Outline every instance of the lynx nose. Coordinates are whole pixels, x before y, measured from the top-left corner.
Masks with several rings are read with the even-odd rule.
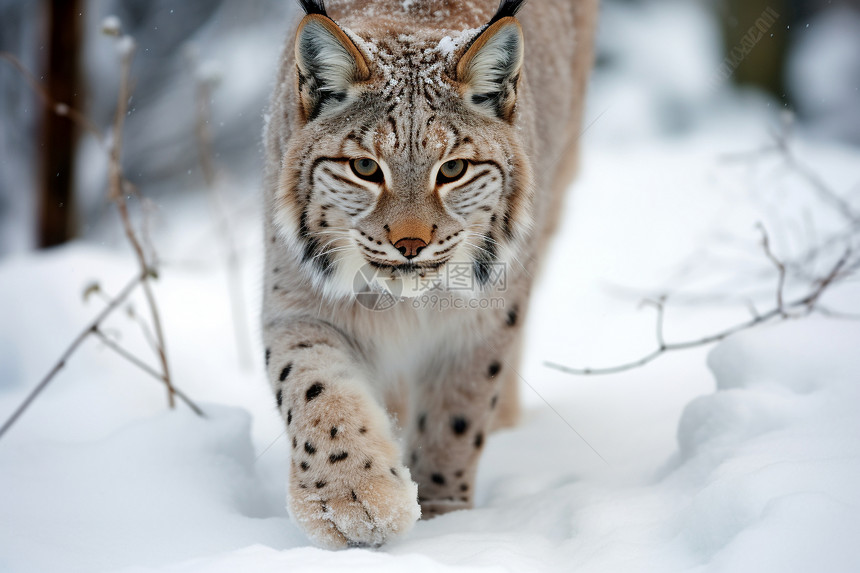
[[[425,241],[419,238],[403,238],[394,243],[394,247],[405,257],[411,260],[420,254],[420,252],[428,245]]]

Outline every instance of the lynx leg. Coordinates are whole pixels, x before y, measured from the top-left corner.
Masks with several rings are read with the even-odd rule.
[[[520,391],[519,386],[519,378],[512,369],[508,369],[507,373],[503,378],[499,385],[498,398],[490,404],[495,411],[490,424],[490,431],[516,427],[521,417]]]
[[[498,344],[488,348],[481,348],[474,352],[470,363],[458,369],[453,368],[420,389],[411,433],[409,459],[413,474],[419,485],[419,499],[424,517],[429,517],[455,510],[472,507],[474,485],[478,462],[493,420],[493,404],[498,403],[505,372],[503,359],[507,345]]]
[[[518,332],[517,337],[503,364],[503,371],[500,375],[502,378],[499,384],[498,391],[491,400],[491,408],[493,415],[490,425],[491,431],[513,427],[517,425],[521,416],[519,367],[521,352],[522,335]]]
[[[377,546],[410,529],[420,515],[417,499],[417,488],[408,470],[401,462],[401,452],[392,435],[389,421],[382,407],[373,396],[357,365],[361,359],[342,334],[327,325],[308,320],[267,328],[265,333],[267,369],[279,409],[285,420],[292,451],[287,503],[290,513],[311,539],[326,547]]]

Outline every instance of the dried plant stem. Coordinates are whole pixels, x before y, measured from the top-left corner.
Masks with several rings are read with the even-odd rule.
[[[129,305],[126,310],[126,315],[139,326],[141,333],[151,349],[157,354],[158,350],[157,349],[158,345],[152,332],[145,320],[137,314],[133,306]]]
[[[819,175],[799,160],[789,145],[787,136],[776,137],[776,150],[781,153],[788,166],[797,174],[808,183],[823,201],[828,203],[849,222],[855,226],[860,225],[860,213],[854,210],[851,204],[830,188]]]
[[[2,438],[11,427],[29,407],[54,378],[58,372],[64,368],[68,360],[86,338],[94,332],[105,318],[111,314],[131,293],[142,282],[143,278],[141,274],[132,280],[120,293],[116,298],[112,300],[80,334],[76,337],[47,374],[6,421],[0,429],[0,438]]]
[[[831,268],[827,275],[814,283],[812,288],[806,295],[788,303],[783,303],[780,293],[777,305],[768,312],[754,315],[751,319],[719,332],[696,340],[674,343],[663,343],[662,329],[664,304],[662,300],[658,302],[648,301],[658,310],[657,329],[658,348],[653,351],[632,362],[605,368],[573,368],[551,362],[544,362],[545,366],[568,374],[579,375],[606,375],[619,373],[635,369],[646,365],[663,355],[670,352],[706,346],[723,340],[735,334],[769,322],[776,322],[804,317],[818,311],[817,303],[830,286],[846,275],[842,274],[850,258],[851,251],[847,249],[844,254]],[[781,265],[771,252],[765,239],[763,243],[769,257]],[[830,315],[832,311],[824,309],[821,314]],[[783,284],[783,279],[781,274],[779,285],[780,290]]]
[[[855,226],[860,225],[860,213],[849,202],[828,186],[821,176],[799,159],[790,144],[788,128],[773,134],[773,144],[765,146],[752,152],[725,155],[723,159],[730,162],[755,160],[763,156],[774,154],[780,156],[787,167],[807,183],[823,203],[827,204],[845,219],[849,223]]]
[[[120,346],[96,326],[91,332],[96,336],[109,348],[132,364],[162,383],[167,384],[166,377]],[[206,417],[203,411],[180,390],[178,388],[174,388],[175,395],[200,417]]]
[[[84,341],[91,335],[97,336],[103,340],[110,341],[100,330],[101,323],[116,310],[130,295],[133,291],[147,279],[147,274],[141,273],[126,285],[115,298],[109,300],[107,305],[71,343],[51,369],[0,428],[0,440],[33,402],[65,366],[70,358]],[[167,383],[166,378],[154,371],[139,360],[135,358],[131,361],[146,372]],[[197,415],[204,416],[202,410],[183,394],[176,393]],[[131,355],[123,350],[123,355],[128,359]]]
[[[767,323],[800,318],[816,313],[828,317],[846,320],[860,320],[860,315],[835,311],[819,304],[822,297],[833,284],[845,281],[860,269],[860,258],[852,256],[852,249],[860,231],[860,214],[849,202],[828,186],[822,177],[800,161],[790,146],[787,131],[774,135],[774,143],[751,153],[726,156],[728,161],[745,161],[772,154],[779,154],[788,168],[808,185],[820,202],[837,212],[847,223],[847,228],[809,249],[798,259],[787,262],[779,259],[773,252],[769,235],[761,222],[757,226],[762,235],[761,244],[765,256],[778,272],[775,296],[775,306],[767,312],[759,313],[752,301],[746,301],[751,313],[750,319],[727,329],[699,339],[676,343],[665,343],[663,333],[665,298],[644,301],[657,309],[657,324],[656,328],[657,348],[636,360],[607,368],[573,368],[551,362],[543,363],[548,367],[573,375],[607,375],[633,370],[654,361],[665,353],[709,345],[723,340],[737,333]],[[844,246],[844,252],[823,278],[816,278],[811,266],[840,243]],[[790,272],[794,277],[808,281],[811,285],[805,296],[786,303],[785,296],[786,285]]]
[[[121,63],[121,75],[116,114],[113,129],[113,144],[110,150],[109,163],[109,198],[116,205],[127,239],[131,245],[140,266],[142,279],[141,285],[150,311],[156,342],[156,349],[162,368],[168,395],[168,403],[171,409],[175,407],[175,388],[172,384],[160,316],[150,282],[155,272],[149,265],[145,253],[132,225],[125,196],[121,163],[122,141],[124,122],[127,113],[130,94],[130,69],[134,50],[130,49],[122,54]]]
[[[33,91],[37,94],[44,104],[48,107],[56,114],[67,118],[91,135],[104,147],[104,137],[97,127],[83,114],[79,111],[62,102],[55,101],[49,94],[16,56],[8,52],[0,51],[0,59],[4,59],[12,64],[27,82]]]
[[[760,231],[762,235],[761,243],[766,257],[771,261],[778,272],[778,283],[776,291],[776,297],[777,309],[781,314],[785,315],[784,302],[784,293],[786,278],[786,265],[774,255],[771,249],[769,236],[763,224],[758,222],[757,227]]]
[[[22,75],[40,98],[54,113],[68,118],[94,137],[108,154],[109,163],[108,182],[109,199],[116,207],[125,233],[139,265],[139,272],[114,298],[106,297],[106,306],[80,334],[74,339],[51,369],[0,428],[1,439],[64,367],[69,359],[86,339],[91,335],[99,338],[112,350],[146,373],[154,377],[166,386],[170,408],[175,407],[175,397],[179,397],[197,415],[205,417],[202,410],[173,385],[167,358],[165,340],[160,315],[150,281],[157,276],[155,266],[157,260],[151,247],[151,264],[132,223],[125,194],[137,194],[133,184],[123,177],[121,161],[124,121],[127,114],[130,95],[130,69],[134,51],[132,43],[127,43],[121,51],[121,77],[116,116],[112,128],[112,138],[110,145],[99,130],[86,116],[64,103],[55,101],[14,55],[0,51],[0,58],[9,61]],[[138,286],[143,290],[150,312],[154,333],[153,337],[139,319],[147,339],[154,348],[161,364],[160,373],[107,337],[101,329],[102,322],[127,300],[130,295]]]

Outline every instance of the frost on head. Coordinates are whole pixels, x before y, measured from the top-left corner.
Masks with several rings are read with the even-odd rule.
[[[450,61],[456,53],[457,53],[464,47],[471,43],[484,28],[465,29],[454,36],[446,36],[442,38],[436,48],[440,54]]]

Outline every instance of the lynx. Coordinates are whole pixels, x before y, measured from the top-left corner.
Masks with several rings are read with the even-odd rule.
[[[562,195],[576,169],[585,85],[590,67],[597,0],[501,0],[328,0],[299,0],[306,13],[288,38],[270,108],[265,136],[266,245],[263,316],[266,368],[291,447],[287,507],[292,517],[313,541],[325,547],[377,546],[408,531],[418,519],[472,507],[477,465],[489,431],[516,422],[519,354],[532,283],[561,209]],[[391,302],[383,307],[365,303],[368,296]]]

